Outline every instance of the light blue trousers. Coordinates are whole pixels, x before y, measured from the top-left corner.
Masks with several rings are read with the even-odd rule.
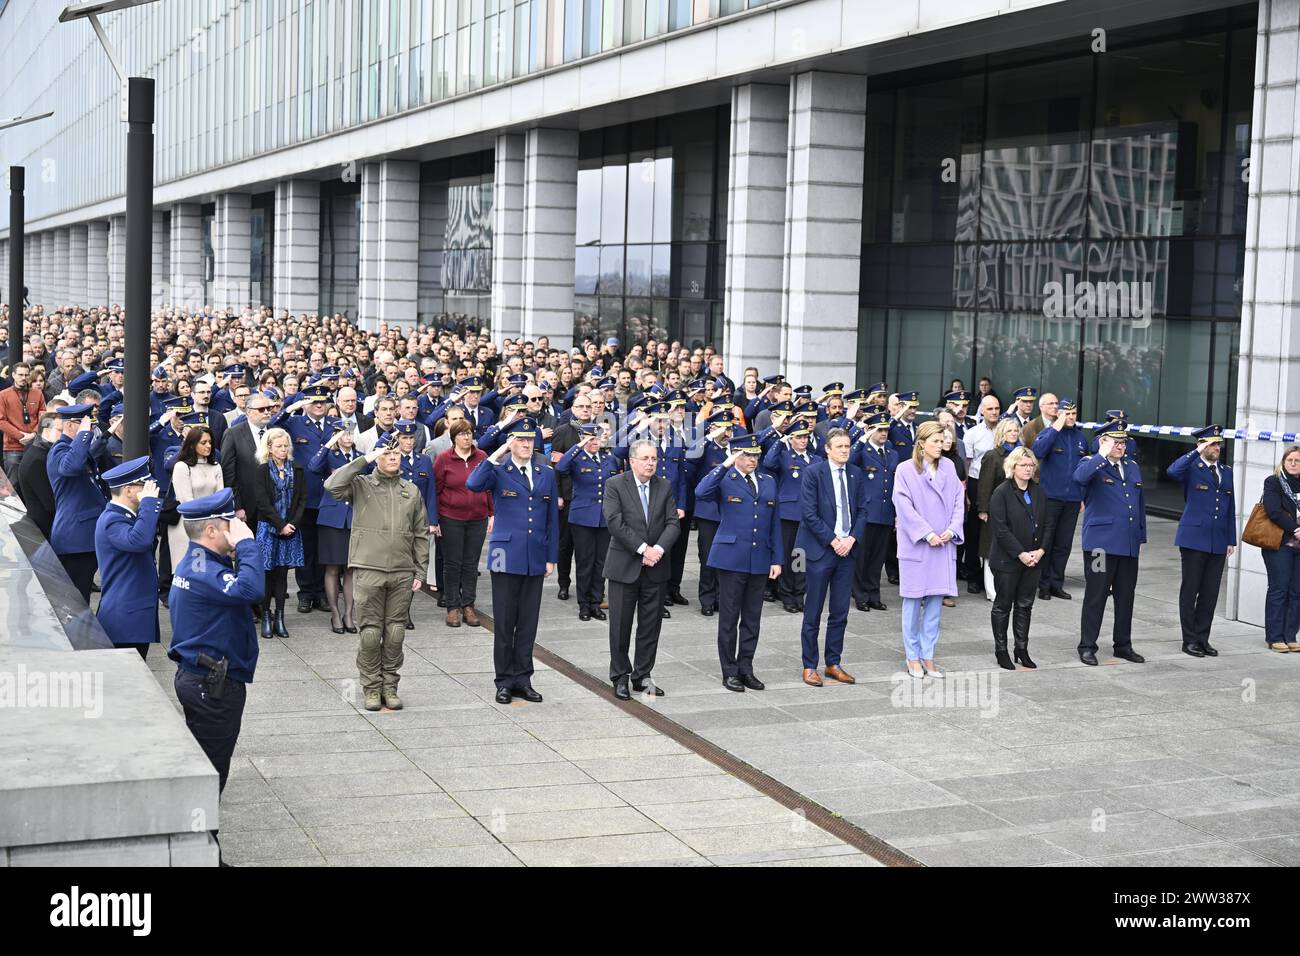
[[[902,619],[902,631],[907,660],[933,660],[938,639],[943,597],[939,595],[933,595],[922,598],[903,598]]]

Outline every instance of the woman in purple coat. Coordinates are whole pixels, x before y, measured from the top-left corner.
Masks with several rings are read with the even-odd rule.
[[[933,663],[944,596],[957,595],[955,553],[957,544],[961,544],[964,514],[963,488],[952,462],[943,456],[944,427],[933,420],[919,426],[911,460],[901,462],[896,470],[893,500],[896,512],[903,639],[909,673],[915,678],[943,676]]]

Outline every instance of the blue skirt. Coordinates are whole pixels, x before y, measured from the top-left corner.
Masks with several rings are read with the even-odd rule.
[[[300,567],[304,565],[304,550],[301,533],[297,529],[291,537],[283,537],[267,522],[259,521],[255,537],[261,554],[264,571],[279,567]]]

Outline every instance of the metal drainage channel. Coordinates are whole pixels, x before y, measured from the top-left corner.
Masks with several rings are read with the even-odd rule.
[[[635,701],[622,701],[615,697],[609,684],[538,644],[534,644],[534,657],[550,668],[562,674],[632,716],[753,787],[842,841],[888,867],[922,867],[922,863],[828,810],[760,770],[748,764],[653,709]],[[493,617],[476,608],[483,629],[493,631]],[[426,585],[424,590],[431,595],[437,594]]]

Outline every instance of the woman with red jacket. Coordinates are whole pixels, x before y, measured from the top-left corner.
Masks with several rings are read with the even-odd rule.
[[[466,486],[467,478],[487,455],[474,445],[474,427],[462,419],[451,424],[452,447],[439,454],[433,464],[439,515],[440,550],[442,554],[447,626],[458,627],[462,621],[471,626],[479,626],[480,622],[474,610],[479,563],[486,536],[490,529],[493,510],[492,495],[488,492],[471,492]]]

